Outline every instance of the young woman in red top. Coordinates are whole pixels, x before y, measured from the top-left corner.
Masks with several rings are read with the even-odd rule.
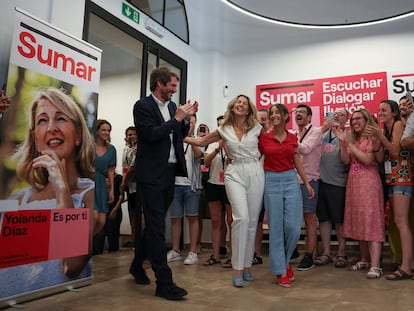
[[[289,121],[289,113],[287,107],[281,104],[275,104],[270,109],[270,122],[271,128],[268,133],[262,132],[259,139],[259,149],[265,157],[264,161],[265,181],[264,202],[269,228],[269,246],[270,270],[272,274],[277,275],[279,285],[286,287],[290,287],[294,277],[292,269],[289,263],[290,258],[297,244],[300,235],[303,213],[303,204],[301,190],[295,172],[295,167],[304,182],[311,198],[314,196],[314,192],[308,181],[307,177],[302,165],[301,158],[297,151],[298,144],[296,136],[286,130],[286,125]]]

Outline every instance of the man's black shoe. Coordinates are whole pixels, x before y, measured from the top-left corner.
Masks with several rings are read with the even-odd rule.
[[[161,286],[157,286],[155,294],[156,296],[164,298],[168,300],[181,300],[185,296],[188,294],[186,290],[175,285],[176,284],[171,284],[169,285]]]
[[[130,270],[131,275],[135,278],[135,281],[137,284],[146,285],[150,284],[150,280],[146,274],[145,270],[141,268],[134,271]]]
[[[127,242],[123,244],[123,247],[127,248],[131,248],[135,247],[135,242],[131,241],[127,241]]]

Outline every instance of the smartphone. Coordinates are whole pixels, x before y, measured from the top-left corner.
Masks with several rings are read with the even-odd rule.
[[[329,111],[325,113],[325,116],[327,120],[331,119],[333,117],[334,113],[333,111]]]
[[[200,134],[201,133],[205,133],[206,131],[206,127],[205,126],[201,126],[199,129]]]

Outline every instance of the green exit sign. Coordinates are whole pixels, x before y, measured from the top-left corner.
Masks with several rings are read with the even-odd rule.
[[[122,3],[122,15],[126,16],[128,18],[138,24],[139,24],[139,12],[132,7],[126,4],[127,3]]]

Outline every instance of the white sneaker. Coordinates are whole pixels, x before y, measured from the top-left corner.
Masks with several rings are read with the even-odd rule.
[[[184,261],[185,266],[186,265],[190,265],[197,264],[198,262],[198,256],[196,252],[190,251],[188,254],[188,255]]]
[[[181,260],[182,257],[180,252],[178,252],[174,250],[170,250],[169,252],[168,250],[167,257],[167,262],[177,261]]]

